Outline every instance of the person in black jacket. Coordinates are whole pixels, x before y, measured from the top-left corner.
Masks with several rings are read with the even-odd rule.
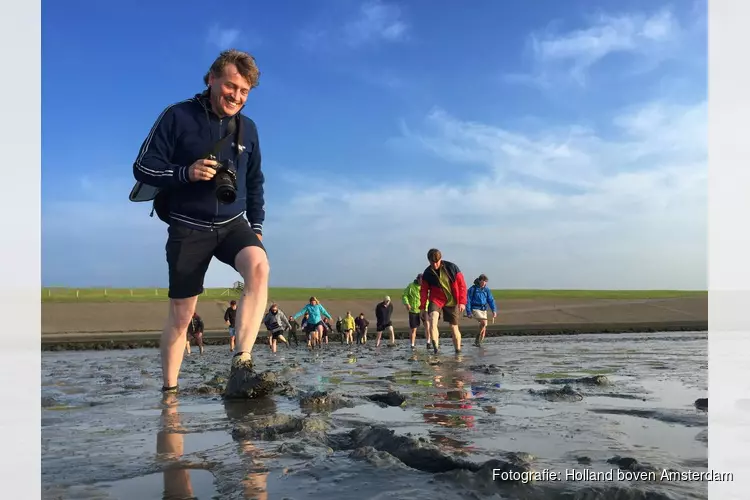
[[[199,348],[200,354],[203,354],[204,350],[203,338],[204,328],[204,323],[201,317],[196,313],[194,312],[186,332],[186,337],[185,350],[189,356],[191,352],[190,342],[191,338]]]
[[[386,296],[383,302],[377,304],[375,311],[376,319],[376,329],[377,333],[376,346],[380,346],[382,335],[384,331],[388,331],[390,335],[390,341],[389,346],[395,346],[395,336],[391,318],[393,311],[393,305],[389,296]]]
[[[366,343],[366,338],[367,330],[370,322],[366,319],[365,315],[362,311],[359,316],[355,319],[356,341],[357,344],[362,344]]]
[[[267,300],[270,268],[262,237],[265,216],[264,185],[258,131],[254,121],[241,113],[250,93],[258,84],[260,73],[252,55],[233,49],[220,53],[202,80],[207,89],[193,97],[166,107],[159,115],[143,142],[132,168],[136,183],[129,198],[134,201],[154,200],[154,210],[169,226],[165,253],[168,266],[170,307],[169,314],[160,342],[163,373],[163,392],[176,392],[183,353],[180,342],[195,310],[208,267],[213,257],[235,269],[244,279],[244,290],[239,300],[236,327],[236,353],[233,357],[225,397],[241,391],[242,382],[252,367],[251,353],[257,337]],[[226,186],[233,174],[236,196],[221,197],[217,190],[219,178]],[[143,193],[158,191],[154,198]]]
[[[234,300],[230,300],[230,306],[226,310],[224,315],[224,319],[225,323],[228,327],[229,334],[230,338],[230,352],[233,352],[235,347],[235,326],[236,318],[237,302]]]

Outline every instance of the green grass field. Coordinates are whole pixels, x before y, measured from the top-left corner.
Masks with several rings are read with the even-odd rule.
[[[627,290],[500,290],[492,289],[495,300],[520,299],[643,299],[691,297],[707,296],[707,291]],[[94,288],[55,288],[42,288],[41,297],[42,302],[130,302],[163,301],[167,300],[167,290],[162,288],[114,289]],[[282,301],[290,300],[306,302],[314,294],[321,302],[339,300],[380,300],[386,295],[390,295],[394,301],[399,301],[403,289],[283,288],[270,288],[269,300]],[[228,300],[238,296],[238,292],[221,288],[205,289],[202,299]]]

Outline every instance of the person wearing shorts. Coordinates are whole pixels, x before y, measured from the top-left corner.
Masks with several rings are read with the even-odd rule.
[[[366,343],[366,338],[367,330],[370,322],[366,319],[365,315],[362,311],[359,316],[355,320],[356,342],[358,344],[362,344]]]
[[[420,290],[420,310],[423,315],[423,321],[429,315],[433,352],[437,355],[439,348],[439,341],[438,320],[442,317],[443,321],[450,325],[456,354],[461,353],[461,335],[459,327],[460,314],[466,309],[467,295],[466,284],[463,274],[455,263],[443,260],[440,250],[433,248],[428,251],[427,255],[429,266],[425,269]]]
[[[419,307],[420,305],[420,291],[423,275],[419,274],[404,290],[402,297],[402,301],[407,310],[409,323],[411,348],[416,349],[416,341],[417,331],[422,321]],[[430,337],[430,331],[427,327],[427,322],[424,322],[425,326],[425,336],[427,343],[428,350],[431,344]]]
[[[393,305],[389,296],[385,296],[383,301],[377,304],[375,309],[377,338],[376,341],[376,347],[379,347],[381,342],[381,338],[384,331],[388,331],[390,335],[390,341],[389,346],[391,347],[395,346],[395,336],[391,318],[393,311]]]
[[[263,319],[263,322],[267,329],[269,337],[269,345],[273,353],[277,353],[277,342],[284,342],[289,348],[289,344],[283,335],[284,331],[290,330],[291,326],[286,315],[279,309],[277,304],[273,303],[268,312]]]
[[[154,201],[154,211],[168,226],[168,235],[165,247],[169,284],[168,296],[170,301],[167,318],[160,341],[163,384],[161,392],[176,393],[184,351],[183,339],[204,288],[204,279],[213,258],[231,267],[243,277],[244,289],[238,303],[239,314],[236,329],[237,351],[232,358],[225,396],[239,395],[247,373],[254,370],[251,353],[257,337],[267,300],[270,265],[262,237],[265,215],[264,184],[258,130],[254,121],[242,113],[251,91],[258,86],[260,73],[252,55],[231,48],[220,53],[202,79],[202,90],[192,97],[164,108],[145,137],[132,167],[136,183],[130,194],[131,201]],[[219,161],[233,163],[238,190],[236,198],[227,203],[217,201],[216,176]],[[213,148],[214,158],[207,158],[206,148]]]
[[[308,316],[306,330],[309,334],[308,341],[308,347],[312,347],[316,345],[321,349],[321,339],[325,325],[322,318],[325,317],[331,321],[332,317],[315,296],[309,298],[309,303],[303,307],[300,311],[293,316],[296,319],[303,315]]]
[[[226,310],[224,316],[224,320],[228,328],[229,336],[230,348],[230,352],[233,352],[235,347],[235,323],[236,317],[237,303],[235,300],[231,300],[229,306]]]
[[[473,286],[469,288],[467,295],[467,306],[466,311],[467,317],[476,319],[480,325],[480,330],[475,339],[475,346],[479,347],[485,338],[488,319],[487,308],[491,309],[494,319],[497,315],[495,301],[491,291],[487,285],[488,279],[486,275],[482,274],[474,281]]]
[[[191,355],[191,340],[198,346],[200,354],[204,353],[203,335],[204,331],[204,323],[200,316],[196,313],[193,313],[193,316],[188,326],[186,333],[186,342],[185,347],[187,355]]]

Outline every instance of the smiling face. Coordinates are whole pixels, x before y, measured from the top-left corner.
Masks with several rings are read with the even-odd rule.
[[[222,74],[216,75],[212,73],[209,76],[209,86],[211,90],[211,103],[213,111],[218,115],[222,117],[233,116],[244,106],[251,88],[250,82],[240,74],[235,64],[229,63],[224,66]]]

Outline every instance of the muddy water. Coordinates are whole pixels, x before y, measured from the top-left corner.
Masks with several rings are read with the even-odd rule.
[[[454,356],[447,340],[440,355],[430,355],[422,340],[414,354],[404,342],[395,348],[367,346],[348,348],[335,342],[312,354],[305,348],[282,348],[273,356],[265,345],[255,347],[256,369],[271,369],[300,392],[323,391],[349,398],[352,403],[341,409],[300,407],[299,396],[279,395],[247,404],[224,404],[217,393],[199,393],[195,389],[228,372],[229,355],[226,346],[209,347],[202,357],[195,352],[184,362],[180,396],[162,399],[158,350],[43,353],[42,422],[42,466],[44,498],[199,499],[290,498],[346,499],[357,498],[557,498],[564,499],[707,498],[707,482],[617,480],[618,466],[607,462],[615,456],[635,458],[642,466],[678,471],[707,470],[707,414],[694,408],[694,400],[707,396],[707,335],[695,334],[595,335],[488,339],[481,349],[466,343],[461,356]],[[325,439],[358,427],[378,424],[425,441],[449,456],[480,463],[490,459],[521,460],[533,471],[556,471],[562,479],[510,485],[495,481],[487,471],[451,470],[436,473],[410,468],[391,454],[375,449],[344,451]],[[560,379],[606,375],[608,385],[569,384],[575,398],[545,398],[542,391],[561,389]],[[402,406],[377,405],[363,396],[396,390],[408,398]],[[587,471],[614,472],[614,481],[566,479],[566,471],[583,474]],[[291,432],[268,432],[279,418],[301,419],[308,423]]]

